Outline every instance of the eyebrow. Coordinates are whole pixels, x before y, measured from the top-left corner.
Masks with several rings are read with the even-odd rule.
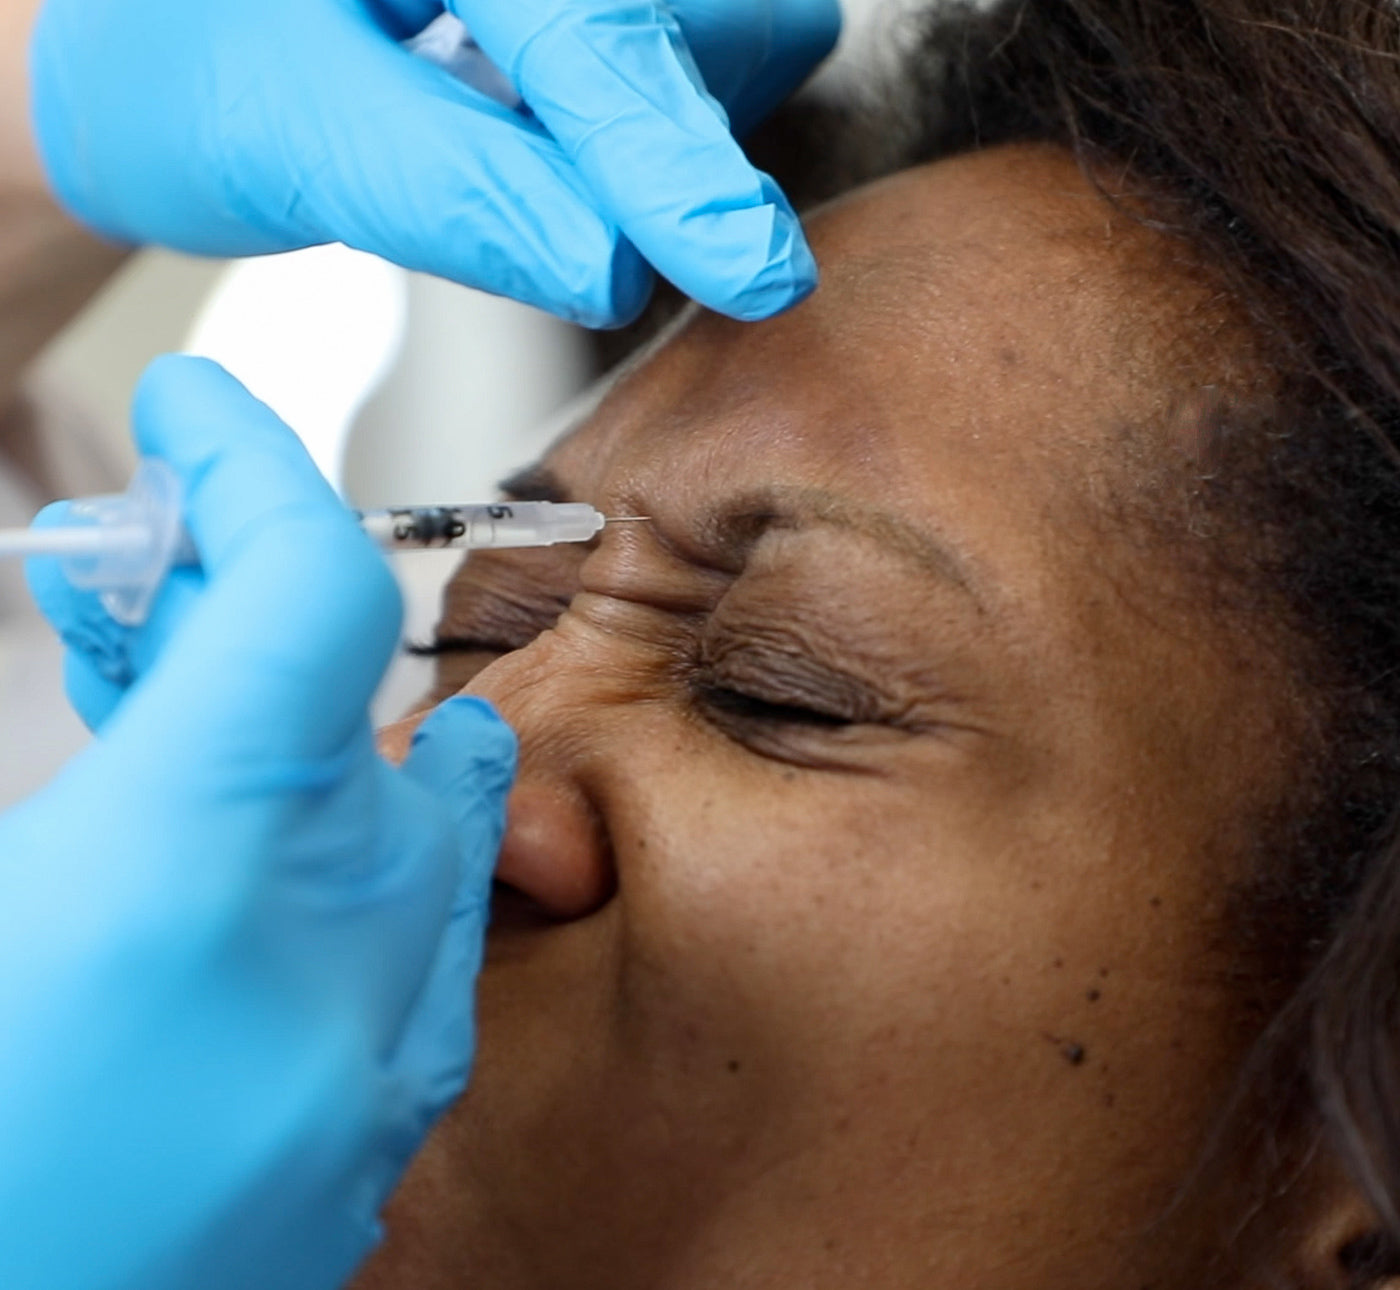
[[[916,566],[923,573],[962,591],[985,609],[984,580],[976,574],[968,557],[946,538],[919,527],[890,512],[819,489],[790,486],[771,486],[731,500],[705,520],[704,545],[729,565],[741,565],[752,545],[770,529],[818,525],[835,528],[865,537]],[[500,488],[511,500],[559,502],[574,500],[572,493],[549,466],[536,462],[502,481]]]
[[[564,503],[573,500],[569,491],[562,483],[552,469],[540,462],[535,462],[514,473],[499,483],[498,488],[509,500],[521,502],[537,502]]]
[[[817,525],[838,529],[867,538],[911,564],[920,571],[967,594],[980,607],[985,607],[985,579],[978,575],[967,555],[946,537],[916,525],[889,511],[820,489],[781,485],[768,487],[730,502],[710,521],[713,540],[733,558],[740,561],[755,541],[770,529]]]

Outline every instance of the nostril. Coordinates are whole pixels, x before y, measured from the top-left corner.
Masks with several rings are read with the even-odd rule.
[[[512,791],[508,805],[507,827],[495,874],[497,882],[514,889],[554,919],[567,920],[585,917],[605,904],[615,891],[616,875],[610,848],[595,810],[576,791],[522,780]]]

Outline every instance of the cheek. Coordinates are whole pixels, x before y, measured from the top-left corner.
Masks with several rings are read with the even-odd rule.
[[[1230,1071],[1238,1029],[1217,975],[1202,968],[1212,958],[1199,903],[1153,901],[1162,888],[1185,887],[1152,867],[1096,860],[1072,844],[1031,846],[972,811],[933,813],[894,788],[865,783],[849,788],[757,771],[744,783],[676,784],[654,806],[655,829],[668,839],[626,890],[629,941],[623,976],[626,1002],[648,1054],[671,1070],[734,1071],[769,1134],[808,1132],[814,1123],[861,1126],[858,1146],[833,1128],[820,1149],[884,1160],[905,1159],[915,1138],[933,1151],[920,1165],[972,1180],[994,1165],[1048,1187],[1074,1163],[1086,1188],[1156,1153],[1153,1176],[1172,1179],[1190,1163],[1196,1136]]]

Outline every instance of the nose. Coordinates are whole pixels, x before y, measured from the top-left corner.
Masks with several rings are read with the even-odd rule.
[[[514,728],[520,739],[519,773],[508,802],[507,824],[496,872],[497,881],[515,890],[548,916],[561,921],[585,917],[606,903],[616,888],[615,864],[604,815],[596,791],[590,789],[589,764],[597,757],[596,729],[590,729],[590,718],[599,716],[597,704],[589,704],[589,669],[561,656],[546,637],[495,661],[473,679],[467,691],[488,699]]]
[[[520,767],[507,804],[507,825],[494,874],[497,881],[515,890],[546,916],[561,921],[585,917],[606,903],[616,887],[614,864],[601,812],[572,771],[569,759],[549,739],[537,740],[531,734],[548,702],[535,690],[527,698],[523,686],[512,683],[507,658],[486,668],[466,689],[491,701],[520,736]],[[397,764],[407,756],[414,732],[428,714],[424,709],[378,731],[378,748],[385,758]]]
[[[465,691],[489,700],[519,735],[519,772],[508,801],[507,825],[494,876],[549,918],[562,921],[585,917],[606,903],[616,888],[615,864],[604,815],[596,788],[590,787],[589,767],[599,755],[590,721],[598,715],[598,705],[589,703],[589,668],[552,657],[547,643],[540,641],[496,660],[475,676]],[[379,749],[390,761],[402,761],[423,712],[379,731]]]
[[[518,780],[509,799],[506,829],[496,871],[497,881],[511,887],[552,918],[563,921],[585,917],[605,904],[616,888],[616,875],[604,826],[597,810],[576,787],[531,769]]]

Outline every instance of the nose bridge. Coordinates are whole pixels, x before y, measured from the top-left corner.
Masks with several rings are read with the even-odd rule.
[[[595,643],[555,629],[492,663],[473,680],[466,691],[488,699],[516,731],[520,740],[520,778],[564,776],[578,767],[597,735],[600,721],[617,686],[615,670]]]
[[[491,701],[519,735],[519,770],[508,806],[508,823],[497,865],[497,882],[523,895],[551,917],[564,920],[585,917],[606,902],[618,886],[607,805],[600,790],[598,767],[607,750],[601,737],[616,683],[600,643],[554,630],[487,667],[467,689]]]

